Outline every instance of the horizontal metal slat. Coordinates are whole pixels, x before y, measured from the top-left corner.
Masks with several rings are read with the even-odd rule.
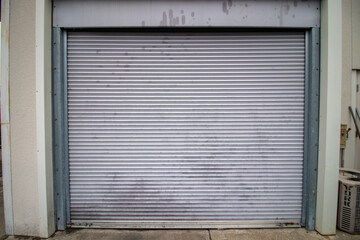
[[[231,155],[215,153],[207,151],[201,152],[186,154],[176,154],[160,153],[162,154],[156,153],[151,153],[147,152],[146,154],[142,153],[136,153],[138,154],[130,153],[123,154],[115,153],[107,153],[105,157],[103,153],[92,153],[82,154],[70,153],[70,158],[102,158],[100,157],[108,158],[116,158],[120,160],[125,160],[122,158],[131,159],[143,159],[146,155],[149,159],[149,161],[153,161],[159,159],[172,157],[173,158],[182,158],[186,157],[199,158],[203,160],[215,159],[215,156],[218,161],[222,161],[222,159],[226,160],[229,158],[241,159],[254,159],[252,158],[259,159],[264,158],[262,153],[260,152],[241,154],[231,154]],[[296,161],[302,161],[297,158],[303,158],[303,153],[291,153],[287,152],[287,154],[273,153],[269,153],[266,155],[266,159],[270,158],[274,158],[287,157]]]

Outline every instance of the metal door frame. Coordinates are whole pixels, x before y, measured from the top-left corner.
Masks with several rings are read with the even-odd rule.
[[[68,227],[116,228],[220,228],[250,228],[291,227],[298,226],[298,224],[277,222],[272,221],[268,224],[263,221],[221,222],[223,221],[205,222],[194,221],[190,222],[186,221],[172,222],[153,221],[119,222],[110,221],[98,223],[98,222],[77,223],[75,224],[70,221],[70,204],[69,181],[68,152],[67,94],[67,29],[64,28],[54,27],[52,37],[52,88],[53,96],[52,100],[53,108],[53,147],[55,219],[57,230],[64,230]],[[294,30],[303,30],[305,33],[305,86],[304,153],[303,184],[302,214],[301,225],[306,227],[307,230],[313,230],[315,226],[317,183],[318,151],[319,119],[319,100],[320,78],[319,63],[320,65],[320,30],[317,26],[312,28],[302,28]],[[270,30],[285,31],[294,29],[273,28]],[[234,28],[235,31],[248,30],[250,29]],[[211,29],[215,31],[216,27]]]

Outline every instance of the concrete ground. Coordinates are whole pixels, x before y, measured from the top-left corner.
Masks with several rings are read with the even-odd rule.
[[[302,228],[298,228],[296,229],[271,229],[235,230],[141,230],[143,231],[135,230],[111,230],[89,229],[74,229],[56,233],[49,239],[66,240],[89,240],[93,239],[100,240],[314,240],[338,240],[342,239],[347,240],[351,240],[360,239],[360,236],[347,234],[339,231],[336,236],[322,236],[315,231],[309,232]],[[39,238],[19,237],[8,237],[8,240],[33,239],[37,239]]]

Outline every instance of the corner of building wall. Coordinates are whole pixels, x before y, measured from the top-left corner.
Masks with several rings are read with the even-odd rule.
[[[53,186],[52,145],[52,132],[51,79],[51,37],[52,31],[51,24],[52,0],[36,0],[36,21],[35,25],[36,37],[35,42],[36,40],[36,128],[38,175],[39,209],[39,236],[43,238],[50,237],[55,231],[54,209]]]
[[[339,137],[341,118],[341,89],[342,57],[342,4],[342,0],[321,0],[321,55],[320,100],[320,115],[319,138],[318,184],[317,204],[316,215],[316,230],[323,235],[332,235],[336,233],[337,202],[338,188],[339,152],[340,141]]]

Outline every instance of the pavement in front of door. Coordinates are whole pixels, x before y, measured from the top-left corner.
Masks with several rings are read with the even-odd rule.
[[[292,229],[272,229],[232,230],[120,230],[86,229],[74,229],[56,232],[50,239],[65,240],[89,240],[93,239],[100,240],[311,240],[338,240],[342,239],[347,240],[351,240],[360,239],[360,235],[353,235],[338,231],[336,236],[322,236],[314,231],[308,232],[303,228],[296,228]],[[12,236],[7,238],[8,240],[31,239],[37,239],[39,238],[21,237],[16,237]]]

